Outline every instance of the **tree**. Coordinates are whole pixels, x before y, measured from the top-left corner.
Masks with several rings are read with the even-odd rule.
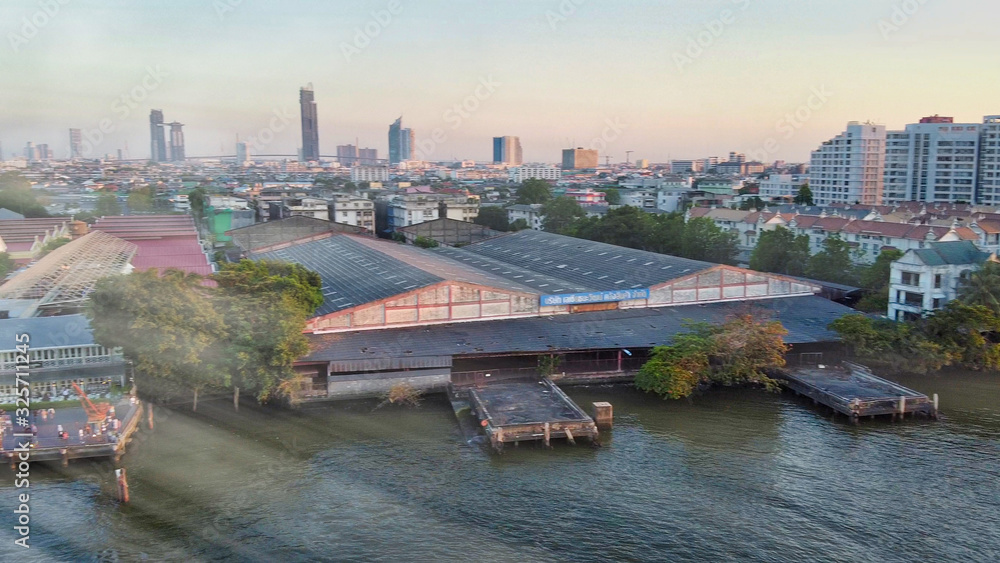
[[[40,218],[50,216],[45,207],[41,205],[31,190],[31,183],[18,172],[7,172],[0,175],[0,208],[5,208],[23,215],[27,218]]]
[[[188,199],[193,216],[199,221],[204,216],[207,205],[207,194],[205,188],[199,187],[190,192],[188,195]]]
[[[959,299],[964,303],[970,305],[979,305],[984,306],[995,312],[1000,313],[1000,263],[987,261],[976,271],[970,274],[959,289]]]
[[[153,211],[154,189],[150,186],[134,189],[128,194],[127,203],[130,211],[142,213]]]
[[[530,226],[525,218],[520,218],[511,223],[509,230],[514,232],[529,229]]]
[[[621,195],[618,189],[614,188],[606,188],[604,190],[606,203],[613,206],[621,204]]]
[[[681,241],[681,256],[692,259],[727,264],[734,264],[738,251],[738,236],[735,232],[723,231],[713,220],[706,218],[695,218],[687,222],[684,228]]]
[[[530,179],[523,182],[517,192],[518,198],[516,203],[521,204],[543,204],[553,199],[550,186],[546,181],[538,179]]]
[[[71,239],[67,238],[57,238],[51,240],[44,245],[41,250],[38,257],[40,258],[65,245],[71,242]]]
[[[439,243],[435,240],[431,238],[423,236],[419,236],[414,239],[413,245],[425,249],[436,248],[439,246]]]
[[[346,190],[352,192],[358,189],[358,188],[357,184],[352,181],[349,181],[345,183],[344,188]]]
[[[610,210],[604,217],[580,220],[574,227],[573,234],[577,237],[635,249],[648,250],[647,246],[651,238],[651,230],[653,226],[653,216],[635,207],[626,206]]]
[[[559,233],[570,228],[574,222],[586,216],[586,213],[577,201],[567,196],[562,196],[558,198],[550,200],[543,205],[541,212],[544,217],[543,224],[543,229],[548,232]]]
[[[798,205],[813,206],[814,204],[813,195],[808,183],[804,183],[800,188],[793,201]]]
[[[507,212],[504,208],[496,206],[486,206],[479,209],[479,214],[474,220],[474,224],[482,225],[494,230],[504,232],[510,230]]]
[[[876,260],[872,265],[860,269],[859,276],[860,285],[868,292],[855,306],[858,310],[876,313],[884,313],[888,309],[889,287],[891,263],[902,257],[903,253],[896,249],[888,249],[882,251]]]
[[[805,235],[795,236],[793,232],[779,225],[772,231],[763,231],[760,235],[758,243],[752,253],[750,260],[750,268],[757,271],[799,276],[803,275],[810,256],[809,247],[809,238]]]
[[[755,210],[759,210],[764,209],[765,205],[762,199],[758,196],[754,196],[743,201],[740,206],[740,210],[746,211]]]
[[[118,201],[117,196],[113,193],[106,192],[99,195],[96,204],[95,214],[102,217],[107,216],[117,216],[122,214],[122,208]]]
[[[216,281],[223,292],[232,295],[278,295],[291,297],[296,307],[305,315],[310,316],[324,303],[321,277],[316,273],[298,264],[272,261],[260,261],[242,260],[237,263],[223,264],[219,272],[211,276]]]
[[[848,285],[858,284],[857,270],[855,266],[850,245],[838,236],[834,235],[826,238],[823,243],[823,250],[812,256],[809,260],[806,273],[810,278]]]
[[[216,345],[218,336],[226,333],[225,319],[214,306],[208,289],[201,286],[202,277],[170,269],[161,278],[155,269],[129,275],[104,278],[97,283],[88,303],[87,314],[91,320],[95,341],[108,348],[122,348],[123,354],[133,362],[136,369],[138,390],[148,396],[160,396],[181,389],[193,392],[195,411],[200,390],[225,386],[225,356],[221,347]]]
[[[2,252],[0,255],[0,280],[3,280],[8,275],[16,268],[16,264],[7,252]]]

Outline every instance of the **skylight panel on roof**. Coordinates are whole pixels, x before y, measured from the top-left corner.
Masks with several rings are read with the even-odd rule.
[[[602,280],[607,278],[610,276],[605,275],[604,276],[600,276],[599,278],[596,279]]]
[[[619,285],[620,284],[625,283],[626,280],[622,279],[624,280],[619,280],[615,282],[615,285]]]

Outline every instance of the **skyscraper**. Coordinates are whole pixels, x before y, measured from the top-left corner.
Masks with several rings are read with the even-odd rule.
[[[343,166],[355,166],[358,164],[359,156],[359,148],[355,145],[342,145],[337,147],[337,161]]]
[[[886,203],[895,203],[903,201],[916,201],[950,203],[975,201],[981,125],[977,123],[955,124],[953,118],[935,116],[921,119],[920,123],[907,125],[904,131],[887,132],[884,197]]]
[[[305,161],[318,161],[320,156],[318,126],[318,116],[312,83],[311,82],[308,86],[300,89],[301,126],[302,130],[302,159]]]
[[[871,205],[881,205],[883,200],[886,152],[886,126],[867,123],[850,122],[845,132],[826,142],[818,149],[812,153],[809,180],[815,203],[821,205],[840,203]]]
[[[183,129],[183,124],[175,121],[169,124],[170,130],[170,160],[174,162],[183,162],[185,159],[185,151]]]
[[[410,129],[402,127],[402,117],[400,117],[389,127],[389,160],[390,164],[398,164],[403,161],[414,160],[415,154],[415,133]]]
[[[247,166],[251,161],[251,156],[249,146],[246,142],[237,142],[236,147],[236,164],[240,166]]]
[[[80,129],[74,129],[69,129],[70,145],[70,158],[74,159],[83,157],[82,150],[82,134]]]
[[[521,144],[519,138],[515,136],[506,136],[504,137],[496,137],[493,139],[494,149],[494,163],[516,166],[523,164],[523,160]]]
[[[163,129],[164,121],[162,110],[151,110],[150,117],[151,143],[151,160],[155,162],[163,162],[167,161],[167,146],[165,138],[165,133]]]
[[[985,205],[1000,205],[1000,115],[992,115],[984,117],[984,122],[981,127],[981,133],[979,163],[979,171],[977,201]]]
[[[597,150],[587,149],[580,148],[573,149],[567,149],[563,151],[562,166],[563,170],[573,170],[596,169],[599,164],[599,155]]]
[[[377,149],[371,149],[363,148],[358,150],[359,154],[360,164],[363,166],[374,166],[378,164],[378,153]]]

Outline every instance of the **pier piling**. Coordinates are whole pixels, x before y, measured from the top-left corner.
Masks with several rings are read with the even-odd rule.
[[[611,403],[607,402],[594,402],[592,405],[594,414],[593,417],[596,423],[599,428],[611,428],[613,425],[613,407]]]

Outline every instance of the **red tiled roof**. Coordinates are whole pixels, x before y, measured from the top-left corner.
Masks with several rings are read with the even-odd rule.
[[[200,275],[208,275],[212,273],[212,267],[200,244],[197,232],[192,217],[184,215],[104,217],[94,224],[93,230],[100,230],[136,244],[139,248],[131,263],[138,270],[156,269],[162,274],[164,270],[172,268]]]

